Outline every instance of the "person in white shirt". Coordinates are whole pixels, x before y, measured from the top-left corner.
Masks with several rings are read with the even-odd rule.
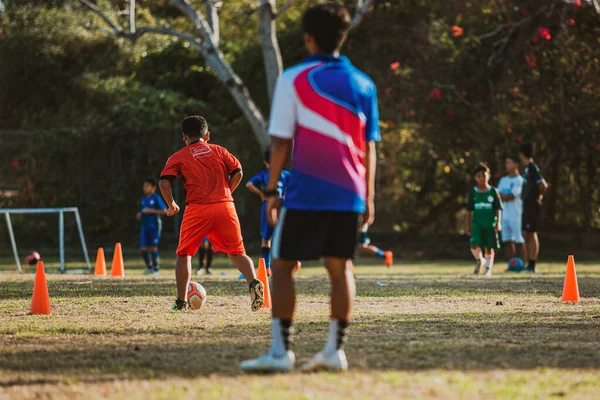
[[[522,224],[523,202],[521,196],[523,187],[524,179],[520,174],[518,161],[511,157],[507,157],[505,163],[505,167],[507,175],[500,179],[498,184],[498,188],[501,198],[504,203],[504,209],[502,215],[502,230],[501,239],[505,246],[509,260],[517,256],[516,246],[520,247],[518,253],[524,261],[526,258],[525,253],[524,238],[522,232]]]

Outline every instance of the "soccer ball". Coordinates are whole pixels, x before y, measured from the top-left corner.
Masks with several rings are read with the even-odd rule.
[[[202,285],[196,282],[190,282],[188,286],[187,297],[188,305],[190,309],[197,310],[201,309],[204,305],[206,300],[206,295],[207,297],[206,291]]]
[[[507,271],[514,272],[519,272],[523,271],[524,267],[524,263],[522,259],[518,257],[517,257],[510,259],[508,263],[508,267]]]
[[[41,257],[39,253],[34,251],[26,256],[24,260],[26,264],[30,265],[34,265],[39,261],[41,260]]]

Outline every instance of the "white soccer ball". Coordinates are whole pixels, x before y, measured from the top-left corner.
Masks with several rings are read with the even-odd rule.
[[[188,305],[190,309],[197,310],[201,309],[204,305],[206,301],[207,294],[205,289],[200,283],[194,282],[190,282],[188,286],[187,297]]]

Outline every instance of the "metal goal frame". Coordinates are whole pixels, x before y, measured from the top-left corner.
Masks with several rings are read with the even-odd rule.
[[[91,266],[79,212],[77,207],[68,207],[66,208],[26,208],[22,209],[16,208],[0,209],[0,214],[4,214],[15,260],[17,271],[22,273],[22,268],[18,253],[17,245],[10,216],[12,214],[58,214],[59,241],[60,273],[66,272],[65,259],[64,232],[64,217],[65,213],[74,213],[80,239],[87,268],[91,271]]]

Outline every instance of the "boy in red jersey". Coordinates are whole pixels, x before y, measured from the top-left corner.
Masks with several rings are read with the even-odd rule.
[[[206,143],[211,139],[206,120],[199,116],[191,116],[182,121],[182,137],[187,146],[170,156],[161,174],[160,189],[168,207],[167,216],[171,216],[179,212],[180,208],[173,199],[171,182],[178,177],[183,178],[186,195],[186,208],[181,228],[176,263],[177,297],[172,309],[181,310],[186,308],[187,300],[187,289],[190,279],[192,266],[191,261],[204,238],[208,237],[215,251],[228,254],[232,262],[245,277],[249,285],[252,311],[257,311],[262,308],[264,289],[263,284],[257,280],[252,260],[246,255],[239,222],[232,196],[232,192],[237,188],[243,176],[240,162],[223,147]]]

